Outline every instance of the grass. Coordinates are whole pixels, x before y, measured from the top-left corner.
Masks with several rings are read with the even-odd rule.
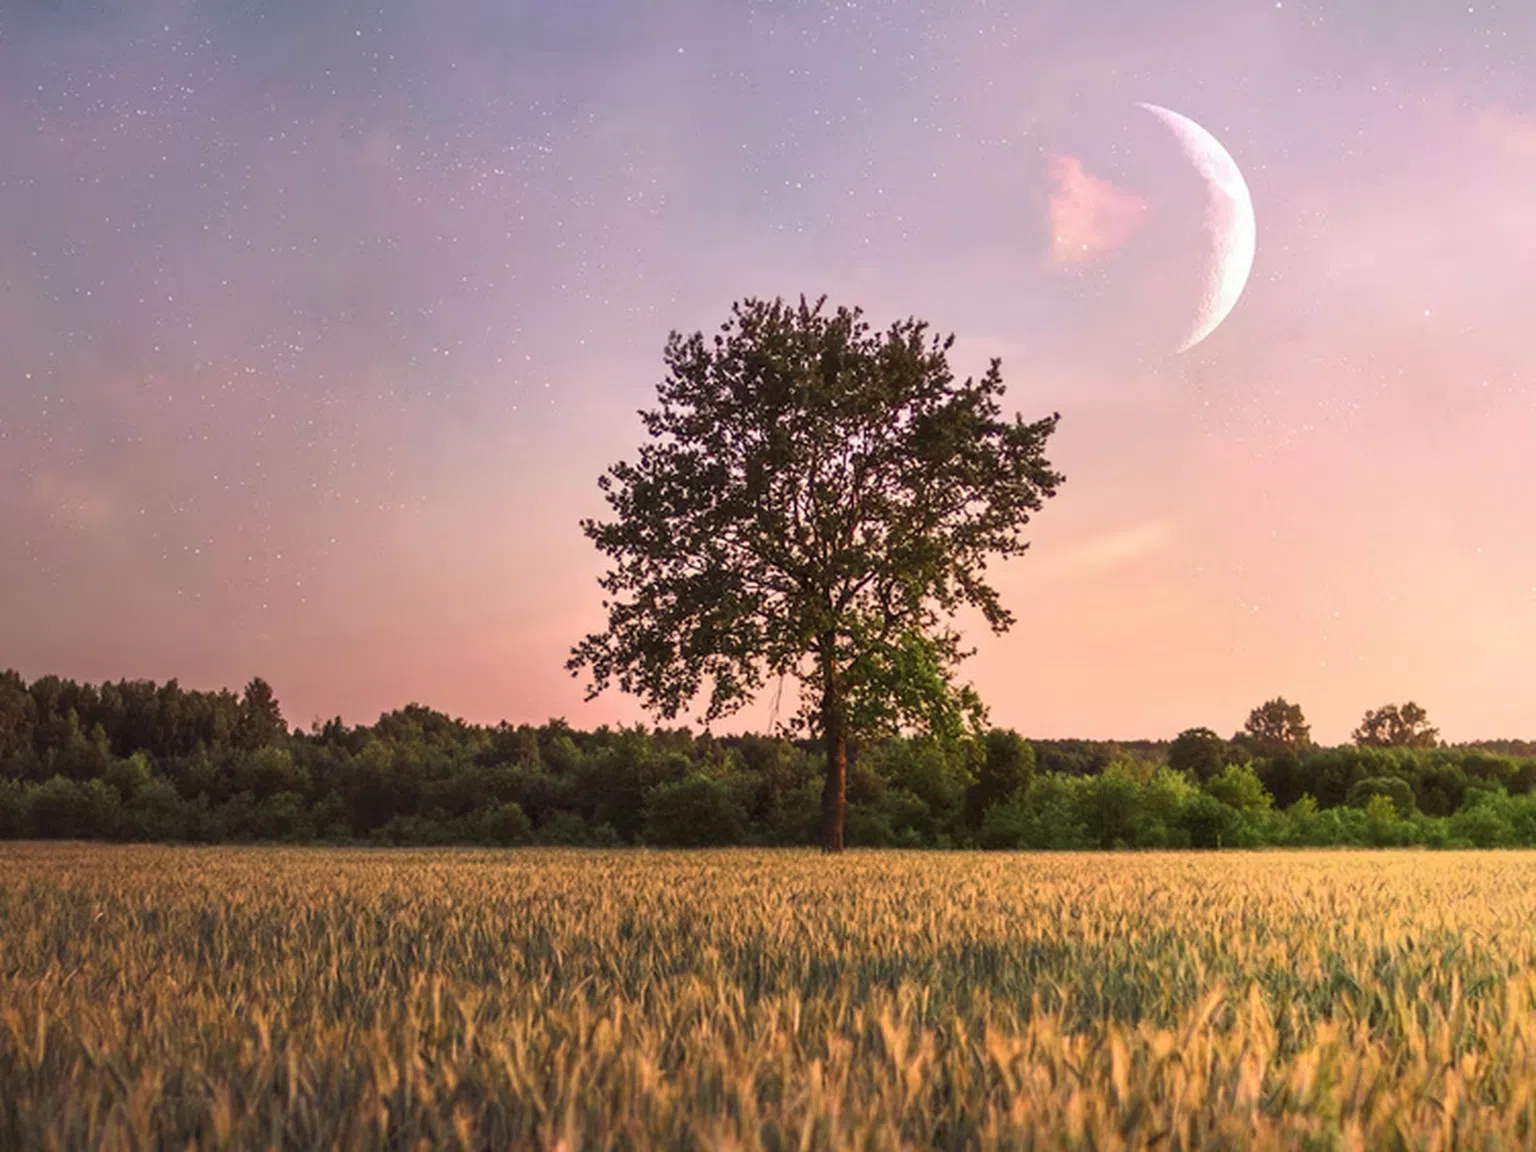
[[[214,1147],[721,1148],[1486,1148],[1530,1145],[1536,1123],[1536,853],[1013,855],[770,852],[392,851],[0,845],[0,1148]]]

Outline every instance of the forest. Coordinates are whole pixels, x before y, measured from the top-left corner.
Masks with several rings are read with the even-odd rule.
[[[196,691],[139,679],[92,685],[48,675],[29,683],[11,670],[0,675],[0,838],[424,845],[666,846],[816,844],[825,757],[818,742],[757,735],[722,736],[640,726],[578,731],[559,719],[540,726],[471,725],[415,703],[384,715],[372,726],[317,721],[308,732],[289,727],[269,683],[254,678],[241,693]],[[853,847],[1073,850],[1301,846],[1422,846],[1430,848],[1536,846],[1536,743],[1508,740],[1446,746],[1414,703],[1368,711],[1348,746],[1314,745],[1300,707],[1277,698],[1254,708],[1244,728],[1227,739],[1206,728],[1189,728],[1170,741],[1037,740],[1000,728],[948,740],[914,736],[856,742],[850,749],[846,840]]]

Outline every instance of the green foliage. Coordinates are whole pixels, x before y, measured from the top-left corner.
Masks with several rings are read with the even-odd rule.
[[[1283,751],[1248,762],[1278,807],[1288,807],[1317,787],[1314,770],[1309,761],[1304,761],[1301,755],[1294,751]]]
[[[894,787],[883,790],[879,797],[867,803],[851,805],[848,812],[848,844],[859,847],[900,848],[917,848],[939,844],[946,836],[942,823],[923,799],[905,788]]]
[[[1238,846],[1242,838],[1243,815],[1208,792],[1200,792],[1192,795],[1179,814],[1180,826],[1188,838],[1191,848],[1211,849]]]
[[[966,801],[967,823],[974,828],[979,826],[986,811],[1027,789],[1035,773],[1035,755],[1033,746],[1015,731],[993,728],[986,733],[981,742],[981,758],[973,781],[967,790]]]
[[[1406,816],[1414,812],[1415,802],[1413,790],[1408,781],[1395,777],[1372,777],[1359,780],[1349,789],[1346,802],[1352,807],[1366,808],[1370,801],[1378,797],[1385,797],[1399,816]]]
[[[1094,847],[1094,838],[1083,812],[1087,807],[1087,780],[1054,772],[1036,775],[1028,787],[1003,804],[988,811],[984,818],[979,838],[982,847],[993,849],[1082,850]]]
[[[1168,766],[1176,772],[1188,773],[1198,783],[1203,783],[1222,772],[1228,761],[1228,743],[1209,728],[1198,727],[1185,730],[1177,736],[1169,747],[1167,757]]]
[[[535,843],[543,846],[560,847],[588,846],[592,838],[591,829],[579,813],[572,811],[554,811],[536,828]]]
[[[471,839],[476,842],[507,847],[528,844],[533,838],[533,824],[516,802],[504,802],[486,808],[474,814]]]
[[[1243,814],[1254,814],[1270,810],[1273,800],[1252,767],[1247,765],[1229,765],[1221,774],[1206,782],[1203,790],[1229,807]]]
[[[1377,793],[1368,796],[1364,805],[1366,842],[1373,847],[1393,847],[1412,841],[1412,827],[1402,818],[1405,813],[1396,804],[1393,797],[1385,793]]]
[[[1439,743],[1438,730],[1429,724],[1427,714],[1422,707],[1411,701],[1401,706],[1391,704],[1366,712],[1359,727],[1352,734],[1352,739],[1360,746],[1419,748],[1436,748]]]
[[[1120,764],[1115,764],[1099,775],[1085,781],[1081,787],[1079,805],[1082,821],[1096,847],[1107,849],[1129,847],[1137,843],[1142,811],[1142,785]]]
[[[1512,806],[1508,797],[1492,790],[1475,790],[1465,807],[1450,818],[1450,833],[1453,838],[1478,848],[1492,848],[1509,846],[1514,840],[1515,828],[1510,818]]]
[[[275,745],[287,736],[287,728],[273,690],[266,681],[258,677],[247,685],[239,706],[239,717],[234,735],[239,748],[252,751]]]
[[[188,814],[186,805],[172,784],[162,778],[154,777],[139,786],[126,804],[126,821],[127,833],[130,839],[167,842],[184,838],[187,831]]]
[[[1284,752],[1299,752],[1311,746],[1310,729],[1299,705],[1293,704],[1281,697],[1276,697],[1252,710],[1246,722],[1242,735],[1257,755],[1266,756]]]
[[[645,838],[647,843],[662,846],[698,847],[740,844],[746,840],[748,823],[746,813],[727,787],[719,781],[703,774],[693,774],[682,780],[658,785],[650,790],[645,800]]]
[[[0,674],[0,702],[31,732],[23,749],[0,762],[0,838],[80,838],[161,841],[245,841],[618,846],[647,841],[694,843],[685,796],[703,797],[700,824],[726,829],[727,842],[793,846],[815,843],[822,814],[817,744],[760,736],[717,737],[641,726],[580,732],[559,720],[539,727],[479,727],[414,704],[352,729],[335,720],[248,750],[240,748],[240,697],[137,682],[93,686],[47,677],[31,684]],[[1519,759],[1516,745],[1419,748],[1357,745],[1284,751],[1237,764],[1242,744],[1228,745],[1223,767],[1196,787],[1197,770],[1175,749],[1216,748],[1207,731],[1190,730],[1170,744],[1026,740],[1011,731],[993,730],[976,738],[884,737],[849,742],[847,838],[852,845],[926,848],[979,845],[993,849],[1141,849],[1262,845],[1315,846],[1536,847],[1536,760]],[[670,799],[661,789],[685,782],[690,786]],[[685,815],[666,817],[669,803]]]
[[[1199,793],[1183,774],[1165,766],[1156,770],[1144,784],[1139,800],[1138,845],[1150,848],[1181,848],[1190,846],[1189,833],[1183,821],[1184,810]]]
[[[293,792],[279,792],[266,797],[258,804],[255,821],[255,831],[259,840],[281,842],[303,842],[313,839],[315,835],[314,823],[308,806],[301,795]]]

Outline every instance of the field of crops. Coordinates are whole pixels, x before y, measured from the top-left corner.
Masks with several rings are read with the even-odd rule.
[[[1264,1148],[1529,1146],[1536,1122],[1536,854],[1384,853],[1109,855],[901,854],[387,851],[9,845],[0,848],[0,1148],[296,1147],[891,1148],[907,1147]]]

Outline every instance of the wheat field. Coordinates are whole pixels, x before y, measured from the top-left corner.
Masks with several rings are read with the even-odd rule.
[[[397,851],[22,845],[0,846],[0,1148],[40,1148],[1192,1148],[1493,1148],[1530,1146],[1536,1123],[1536,853],[1403,853],[1040,855],[767,852]]]

